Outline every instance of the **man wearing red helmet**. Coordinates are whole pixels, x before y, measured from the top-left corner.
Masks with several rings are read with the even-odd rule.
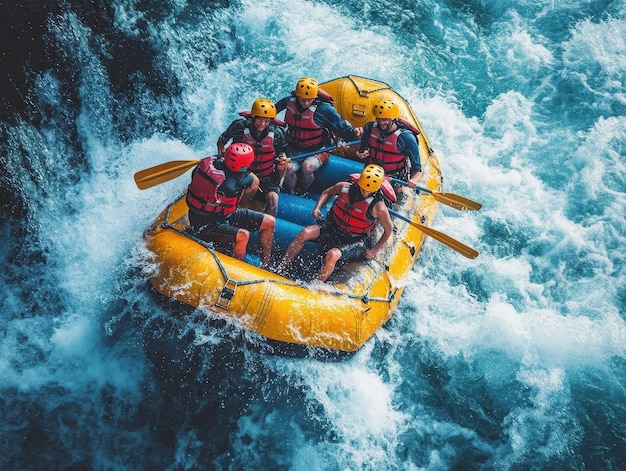
[[[269,264],[275,228],[275,217],[245,208],[239,208],[240,204],[249,200],[259,186],[259,179],[248,169],[254,158],[254,151],[250,145],[242,143],[233,143],[225,150],[223,158],[207,157],[201,160],[193,172],[191,182],[187,192],[186,201],[189,208],[189,219],[192,230],[200,238],[208,242],[221,242],[233,244],[233,257],[242,260],[246,252],[250,233],[258,230],[262,251],[262,267]]]

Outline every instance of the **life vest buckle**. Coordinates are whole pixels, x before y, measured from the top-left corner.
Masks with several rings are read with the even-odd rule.
[[[233,296],[237,287],[237,282],[230,279],[228,279],[225,284],[216,303],[218,307],[225,310],[229,308],[230,303]]]

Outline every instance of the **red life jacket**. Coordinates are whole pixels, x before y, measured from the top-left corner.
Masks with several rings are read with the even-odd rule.
[[[391,203],[395,203],[397,200],[397,196],[394,188],[390,181],[390,177],[385,177],[385,178],[379,190],[383,193],[384,197],[390,201]],[[353,183],[357,183],[361,175],[357,173],[349,174],[349,180]]]
[[[323,140],[324,128],[315,123],[314,118],[314,114],[317,108],[317,104],[315,102],[308,108],[301,113],[297,106],[297,98],[291,97],[287,104],[285,114],[285,121],[288,126],[288,134],[289,142],[299,148],[303,149],[323,146]]]
[[[300,112],[297,105],[297,98],[294,91],[291,92],[292,96],[287,103],[285,111],[285,121],[288,126],[288,131],[287,136],[289,143],[301,149],[305,149],[322,146],[326,137],[324,128],[317,125],[314,120],[314,114],[320,101],[333,105],[334,102],[332,96],[319,88],[318,95],[313,103],[308,109],[301,113]]]
[[[374,193],[366,198],[353,203],[351,201],[351,193],[353,197],[359,197],[360,193],[357,185],[353,184],[352,185],[344,187],[332,207],[330,211],[333,222],[342,230],[356,236],[369,233],[375,226],[377,220],[371,214],[371,207],[377,201]]]
[[[397,143],[398,138],[402,132],[408,131],[412,132],[415,136],[419,135],[420,131],[410,123],[399,117],[396,121],[401,125],[393,133],[383,138],[377,122],[373,125],[368,143],[370,147],[370,152],[369,163],[380,165],[384,170],[386,175],[395,176],[402,178],[408,177],[408,170],[409,166],[407,157],[398,150]]]
[[[250,167],[250,171],[254,173],[260,178],[266,177],[273,173],[274,169],[274,161],[275,155],[273,126],[284,126],[285,123],[275,118],[271,120],[268,130],[268,134],[260,142],[253,137],[251,132],[252,122],[251,111],[243,111],[238,114],[251,120],[246,122],[242,142],[248,144],[254,149],[255,157]]]
[[[230,197],[225,196],[219,189],[220,185],[225,181],[226,176],[224,171],[216,168],[214,164],[216,158],[211,156],[203,159],[194,170],[192,174],[192,180],[188,188],[186,199],[187,204],[190,208],[201,212],[210,213],[219,216],[227,216],[235,211],[241,197],[241,194]]]
[[[274,160],[275,156],[274,141],[274,133],[271,129],[261,141],[257,141],[252,135],[249,128],[245,128],[242,142],[250,145],[254,150],[254,159],[249,168],[251,172],[255,173],[260,178],[266,177],[273,173],[274,169]]]

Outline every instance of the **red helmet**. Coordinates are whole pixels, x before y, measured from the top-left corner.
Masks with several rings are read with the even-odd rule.
[[[239,172],[242,168],[250,166],[254,158],[254,150],[250,145],[243,143],[232,143],[226,150],[224,160],[226,167],[233,172]]]

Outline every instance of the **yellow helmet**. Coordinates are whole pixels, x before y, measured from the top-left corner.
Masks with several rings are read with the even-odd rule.
[[[398,106],[395,102],[384,100],[377,103],[373,108],[373,114],[375,118],[392,119],[397,119],[399,116],[399,110]]]
[[[253,117],[275,118],[277,113],[276,108],[273,102],[268,99],[263,98],[259,98],[254,101],[251,110],[251,116]]]
[[[358,183],[359,187],[366,191],[371,192],[375,192],[379,190],[383,183],[384,179],[384,170],[381,166],[373,164],[368,164],[363,170],[359,178]]]
[[[295,95],[298,97],[312,99],[317,97],[319,87],[317,79],[304,77],[297,81],[295,91]]]

